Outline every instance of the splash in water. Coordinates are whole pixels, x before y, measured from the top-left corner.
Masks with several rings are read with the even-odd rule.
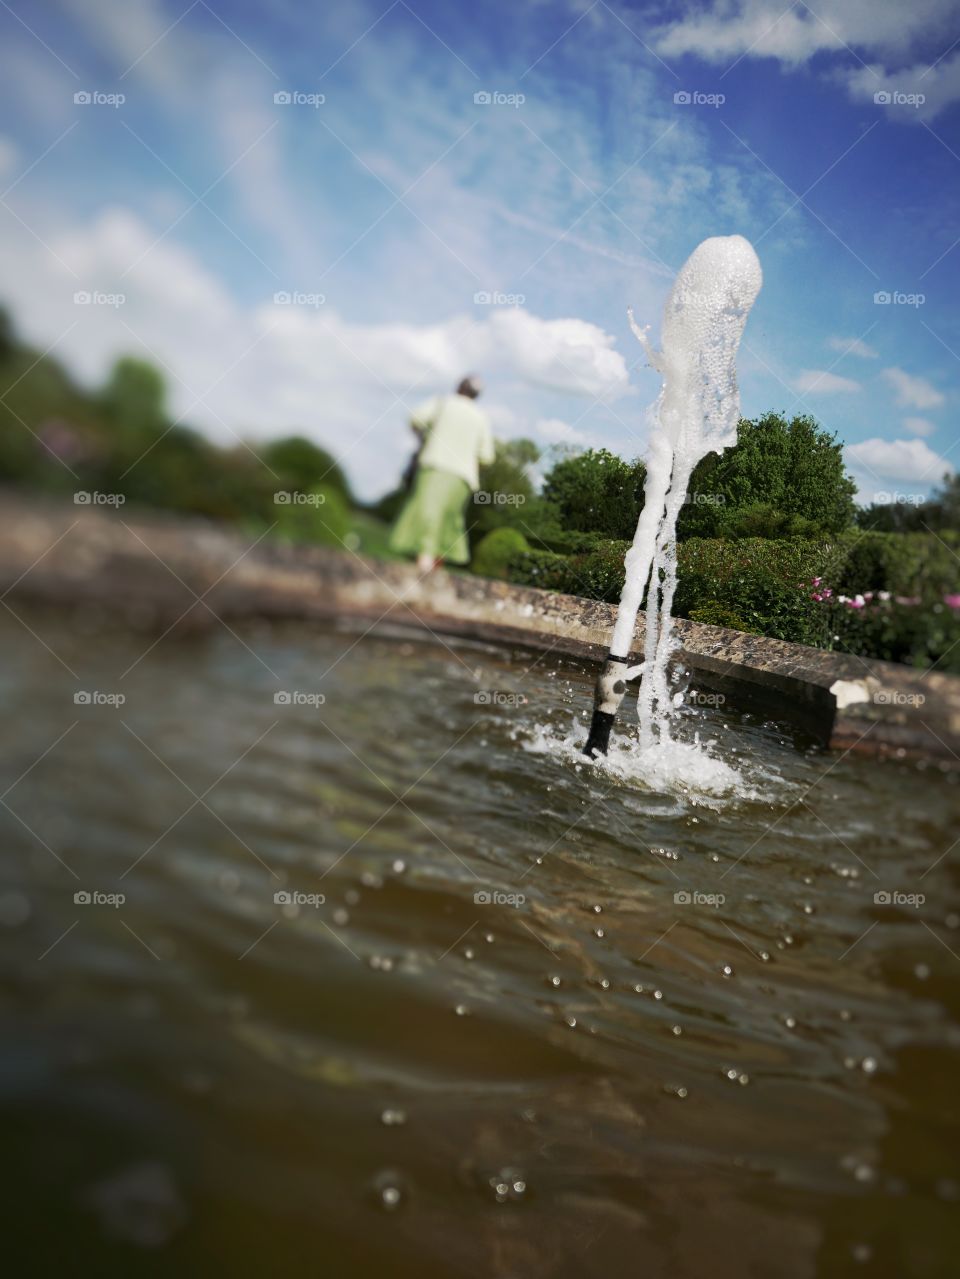
[[[708,452],[721,451],[735,442],[740,409],[736,370],[736,356],[748,314],[763,283],[757,254],[745,237],[710,237],[696,248],[679,272],[664,308],[661,351],[655,351],[630,314],[631,326],[664,381],[655,409],[655,424],[650,444],[644,506],[632,545],[625,558],[626,577],[611,644],[611,653],[629,654],[638,611],[646,593],[647,601],[643,676],[639,693],[640,745],[642,753],[670,742],[671,697],[668,686],[668,662],[675,646],[671,612],[676,583],[676,524],[694,467]]]

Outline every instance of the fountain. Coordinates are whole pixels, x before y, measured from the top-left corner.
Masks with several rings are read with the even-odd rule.
[[[654,427],[650,441],[644,503],[631,548],[625,558],[625,582],[608,653],[597,681],[592,722],[584,753],[591,757],[607,753],[611,730],[631,677],[642,674],[638,704],[642,752],[669,740],[670,698],[667,667],[674,646],[671,611],[676,582],[675,528],[694,466],[709,452],[724,450],[736,441],[740,405],[736,374],[736,356],[746,320],[763,281],[759,261],[753,247],[743,236],[709,237],[696,248],[679,271],[664,308],[661,351],[654,350],[630,312],[630,326],[664,380],[654,411]],[[647,599],[644,662],[630,669],[629,657],[637,616],[646,593]]]

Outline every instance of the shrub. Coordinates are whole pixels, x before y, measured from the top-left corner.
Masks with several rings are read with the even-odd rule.
[[[342,494],[338,489],[323,486],[319,486],[308,493],[299,495],[314,500],[276,504],[275,533],[287,541],[298,543],[309,543],[343,548],[351,525],[351,512]]]
[[[643,489],[647,469],[642,461],[627,463],[605,449],[589,450],[563,458],[555,464],[544,480],[543,497],[556,510],[563,528],[617,538],[632,538],[643,504]]]
[[[517,529],[502,527],[491,531],[484,536],[475,549],[471,566],[472,570],[479,575],[492,578],[506,578],[512,560],[528,551],[529,545],[525,537]]]
[[[716,600],[710,600],[703,605],[690,611],[690,620],[700,623],[724,627],[742,632],[748,631],[747,625],[739,615]]]

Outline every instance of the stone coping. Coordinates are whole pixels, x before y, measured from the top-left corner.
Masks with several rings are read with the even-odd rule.
[[[0,590],[11,600],[94,604],[119,613],[137,627],[193,629],[216,624],[214,618],[356,619],[359,624],[409,623],[443,634],[523,645],[540,652],[555,652],[599,661],[605,655],[616,611],[613,605],[459,573],[437,572],[421,578],[411,564],[375,560],[349,552],[263,541],[206,521],[119,509],[34,500],[6,492],[0,507]],[[732,705],[745,705],[800,726],[826,747],[870,753],[933,757],[960,767],[960,678],[816,649],[680,619],[675,624],[681,644],[679,659],[689,665],[698,684],[725,693]],[[644,618],[639,616],[634,655],[643,650]]]

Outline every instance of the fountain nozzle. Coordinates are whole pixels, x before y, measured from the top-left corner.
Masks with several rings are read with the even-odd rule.
[[[617,713],[626,691],[628,658],[608,654],[599,674],[595,688],[593,716],[587,741],[582,752],[593,759],[599,754],[607,754],[611,732]]]

